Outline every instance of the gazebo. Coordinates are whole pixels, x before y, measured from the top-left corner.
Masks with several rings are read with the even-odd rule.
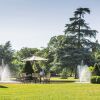
[[[26,77],[25,78],[26,80],[30,80],[34,79],[36,83],[36,79],[39,77],[39,73],[38,72],[38,76],[36,72],[35,74],[32,68],[31,62],[34,61],[45,61],[49,60],[38,56],[34,56],[34,54],[32,57],[28,57],[28,58],[21,60],[25,62],[25,67],[23,72],[24,72]],[[40,81],[41,83],[41,78]]]

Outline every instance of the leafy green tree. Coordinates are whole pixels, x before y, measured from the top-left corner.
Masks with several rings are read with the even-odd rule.
[[[50,63],[52,67],[51,66],[51,70],[57,73],[61,72],[62,69],[59,62],[60,55],[58,58],[58,53],[56,52],[60,51],[58,50],[64,47],[64,45],[63,41],[65,37],[65,35],[57,35],[59,36],[55,36],[51,38],[48,44],[49,54],[49,58],[51,58],[51,59]]]
[[[17,55],[19,55],[21,59],[24,59],[31,56],[40,50],[36,48],[29,48],[25,47],[21,49],[22,50],[17,51]]]
[[[3,58],[5,64],[11,64],[11,62],[13,58],[14,49],[13,51],[11,47],[10,41],[6,42],[4,45],[0,45],[0,62],[1,64]]]
[[[25,63],[21,61],[23,59],[20,58],[20,54],[19,56],[17,52],[14,52],[13,57],[12,63],[13,67],[12,66],[13,74],[14,76],[19,77],[19,76],[22,72],[23,68],[25,64]]]
[[[95,62],[94,66],[93,75],[95,75],[100,76],[100,45],[97,40],[93,45],[93,49],[92,47],[93,53],[93,57],[95,58]]]
[[[63,41],[65,37],[65,35],[59,35],[57,36],[53,36],[50,40],[48,44],[49,50],[52,52],[56,51],[57,49],[63,47],[64,46]]]
[[[42,69],[46,70],[45,71],[45,73],[51,72],[50,71],[51,66],[51,62],[53,61],[52,53],[50,52],[48,46],[47,48],[43,48],[39,51],[36,53],[36,55],[47,59],[49,60],[45,61],[37,61],[37,62],[41,68]]]

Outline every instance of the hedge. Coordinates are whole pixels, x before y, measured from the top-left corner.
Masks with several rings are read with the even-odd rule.
[[[91,83],[98,84],[100,84],[100,76],[92,76],[91,79]]]

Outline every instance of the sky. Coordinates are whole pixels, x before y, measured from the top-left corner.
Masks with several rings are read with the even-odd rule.
[[[100,44],[100,4],[100,0],[0,0],[0,44],[4,44],[8,41],[11,41],[12,48],[16,50],[19,50],[24,47],[35,48],[47,47],[47,45],[51,37],[64,34],[65,24],[69,23],[69,18],[72,17],[73,17],[73,13],[77,8],[81,7],[85,8],[85,7],[90,9],[91,10],[91,14],[89,16],[88,13],[85,17],[86,22],[88,23],[92,30],[93,29],[94,29],[98,31],[97,38]]]

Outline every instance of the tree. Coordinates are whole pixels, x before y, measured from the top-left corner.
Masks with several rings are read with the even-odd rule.
[[[59,35],[57,36],[53,36],[50,40],[48,44],[49,54],[49,58],[51,59],[50,63],[52,67],[51,66],[51,70],[56,72],[57,73],[61,72],[62,68],[60,65],[59,61],[60,57],[58,57],[58,53],[59,49],[63,48],[64,46],[63,39],[64,41],[65,35]]]
[[[55,51],[59,48],[63,47],[64,43],[63,45],[63,41],[65,37],[65,35],[57,35],[59,36],[55,36],[51,37],[51,38],[48,44],[49,49],[51,52]]]
[[[86,13],[90,14],[90,12],[89,8],[78,8],[74,13],[74,17],[70,18],[70,24],[66,24],[65,35],[61,36],[58,36],[52,37],[50,41],[48,46],[49,46],[50,51],[54,52],[53,53],[54,59],[53,61],[59,69],[60,66],[60,70],[65,68],[70,69],[71,73],[72,72],[77,70],[77,65],[81,63],[82,59],[84,62],[84,64],[86,64],[90,66],[90,65],[94,64],[94,58],[93,58],[91,49],[93,49],[94,42],[89,40],[91,39],[89,38],[95,38],[96,36],[97,31],[96,30],[92,30],[89,26],[85,21],[84,17]]]
[[[94,42],[92,40],[91,42],[89,38],[95,38],[96,36],[97,31],[96,30],[92,30],[85,21],[84,16],[87,13],[91,14],[90,13],[90,12],[89,8],[78,8],[74,13],[74,17],[70,18],[70,22],[71,22],[70,24],[66,24],[65,28],[66,26],[65,33],[66,35],[69,39],[70,40],[69,43],[68,42],[66,49],[67,47],[67,51],[71,56],[73,58],[77,58],[72,60],[74,61],[72,62],[75,62],[77,66],[78,65],[80,61],[81,64],[81,60],[84,60],[84,64],[88,64],[89,65],[94,63],[90,62],[93,60],[91,55],[92,51],[91,53],[90,48],[91,50]]]
[[[13,51],[11,47],[10,41],[6,42],[4,45],[0,45],[0,62],[1,64],[3,58],[5,64],[11,64],[11,62],[13,58],[14,49]]]
[[[100,76],[100,45],[97,40],[93,45],[92,49],[93,53],[93,57],[95,58],[95,61],[93,73],[95,75]]]
[[[21,59],[24,59],[31,56],[40,50],[36,48],[29,48],[25,47],[21,49],[22,50],[17,51],[17,55],[19,55]]]
[[[47,48],[43,48],[36,53],[37,56],[40,56],[49,60],[45,61],[37,61],[37,65],[38,64],[37,66],[39,65],[41,69],[45,70],[45,74],[46,73],[50,72],[51,64],[53,57],[52,58],[52,53],[50,52],[48,46]],[[39,69],[39,67],[37,68]],[[40,72],[41,71],[39,71],[39,72]]]
[[[97,31],[95,30],[91,30],[91,29],[85,21],[84,19],[84,15],[87,13],[91,13],[90,12],[89,8],[78,8],[74,13],[74,17],[70,18],[70,22],[72,22],[70,24],[66,24],[65,28],[66,26],[65,33],[66,35],[71,37],[72,38],[73,37],[75,41],[74,40],[75,44],[76,42],[77,48],[81,48],[87,46],[85,47],[89,47],[90,46],[91,48],[91,41],[88,39],[86,38],[91,38],[89,37],[94,38],[95,38]]]

